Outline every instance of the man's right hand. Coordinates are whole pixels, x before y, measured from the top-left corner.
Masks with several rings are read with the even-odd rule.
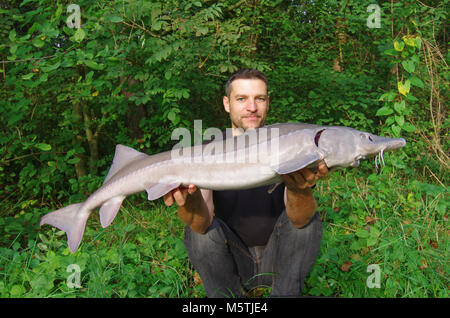
[[[175,189],[164,195],[164,201],[167,206],[172,206],[176,201],[178,205],[179,206],[183,206],[186,204],[188,195],[192,195],[197,192],[198,188],[195,185],[191,184],[186,188],[187,187],[180,187]]]
[[[213,215],[212,191],[206,190],[199,191],[196,185],[191,184],[187,187],[180,187],[175,189],[164,195],[164,201],[167,206],[171,206],[176,202],[178,205],[178,217],[187,225],[191,227],[191,229],[198,233],[203,234],[211,224]]]

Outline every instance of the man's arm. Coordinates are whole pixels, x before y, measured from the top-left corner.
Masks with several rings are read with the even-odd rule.
[[[314,215],[317,207],[317,204],[314,198],[311,187],[313,187],[318,179],[325,177],[328,173],[328,169],[324,162],[318,166],[317,172],[314,172],[307,168],[305,168],[290,174],[282,175],[286,185],[285,192],[285,200],[286,212],[293,225],[298,228],[304,227]]]
[[[189,185],[189,188],[178,188],[173,190],[164,196],[164,201],[166,205],[170,206],[176,201],[178,205],[178,215],[180,219],[194,231],[201,234],[205,233],[209,226],[211,225],[213,216],[213,208],[212,191],[201,189],[200,192],[195,185]]]

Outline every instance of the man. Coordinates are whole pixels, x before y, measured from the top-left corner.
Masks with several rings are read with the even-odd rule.
[[[271,287],[270,297],[296,297],[300,295],[301,288],[308,273],[318,254],[321,238],[321,222],[316,210],[317,205],[311,189],[319,178],[323,178],[329,171],[323,162],[314,173],[308,168],[283,176],[284,184],[268,194],[269,186],[246,190],[226,191],[198,190],[195,185],[174,190],[164,196],[166,205],[178,204],[178,216],[186,224],[185,235],[185,245],[191,262],[200,275],[208,297],[243,297],[252,288],[263,285]],[[224,109],[230,114],[233,135],[237,135],[245,129],[263,127],[269,107],[267,80],[263,73],[253,69],[242,69],[231,76],[226,85],[226,94],[223,98]]]

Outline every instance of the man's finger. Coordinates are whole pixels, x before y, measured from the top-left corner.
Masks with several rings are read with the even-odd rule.
[[[174,202],[174,200],[173,196],[171,192],[170,192],[166,194],[165,194],[163,198],[164,199],[164,203],[168,206],[172,206]]]
[[[188,193],[191,195],[197,191],[197,187],[195,185],[191,184],[190,184],[188,188]]]
[[[308,168],[305,168],[299,171],[303,176],[304,180],[308,183],[312,183],[315,182],[316,178],[316,173],[315,173]]]
[[[326,176],[328,172],[328,168],[324,162],[323,161],[319,164],[318,169],[318,174],[320,178],[324,177]]]
[[[290,173],[292,174],[288,174],[282,175],[282,176],[286,184],[290,186],[296,186],[298,182],[299,183],[303,183],[305,182],[303,177],[304,176],[300,174],[300,175],[297,179],[294,173]]]
[[[179,206],[183,206],[186,202],[186,198],[187,194],[185,190],[183,192],[182,190],[178,188],[173,191],[173,196],[175,200]]]

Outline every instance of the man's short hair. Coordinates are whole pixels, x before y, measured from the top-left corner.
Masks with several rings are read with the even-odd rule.
[[[266,85],[267,89],[268,87],[268,82],[266,77],[264,73],[258,70],[254,69],[252,69],[245,68],[237,71],[230,76],[226,83],[225,88],[225,92],[226,96],[230,97],[231,89],[231,85],[234,80],[241,79],[259,79],[263,81]]]

